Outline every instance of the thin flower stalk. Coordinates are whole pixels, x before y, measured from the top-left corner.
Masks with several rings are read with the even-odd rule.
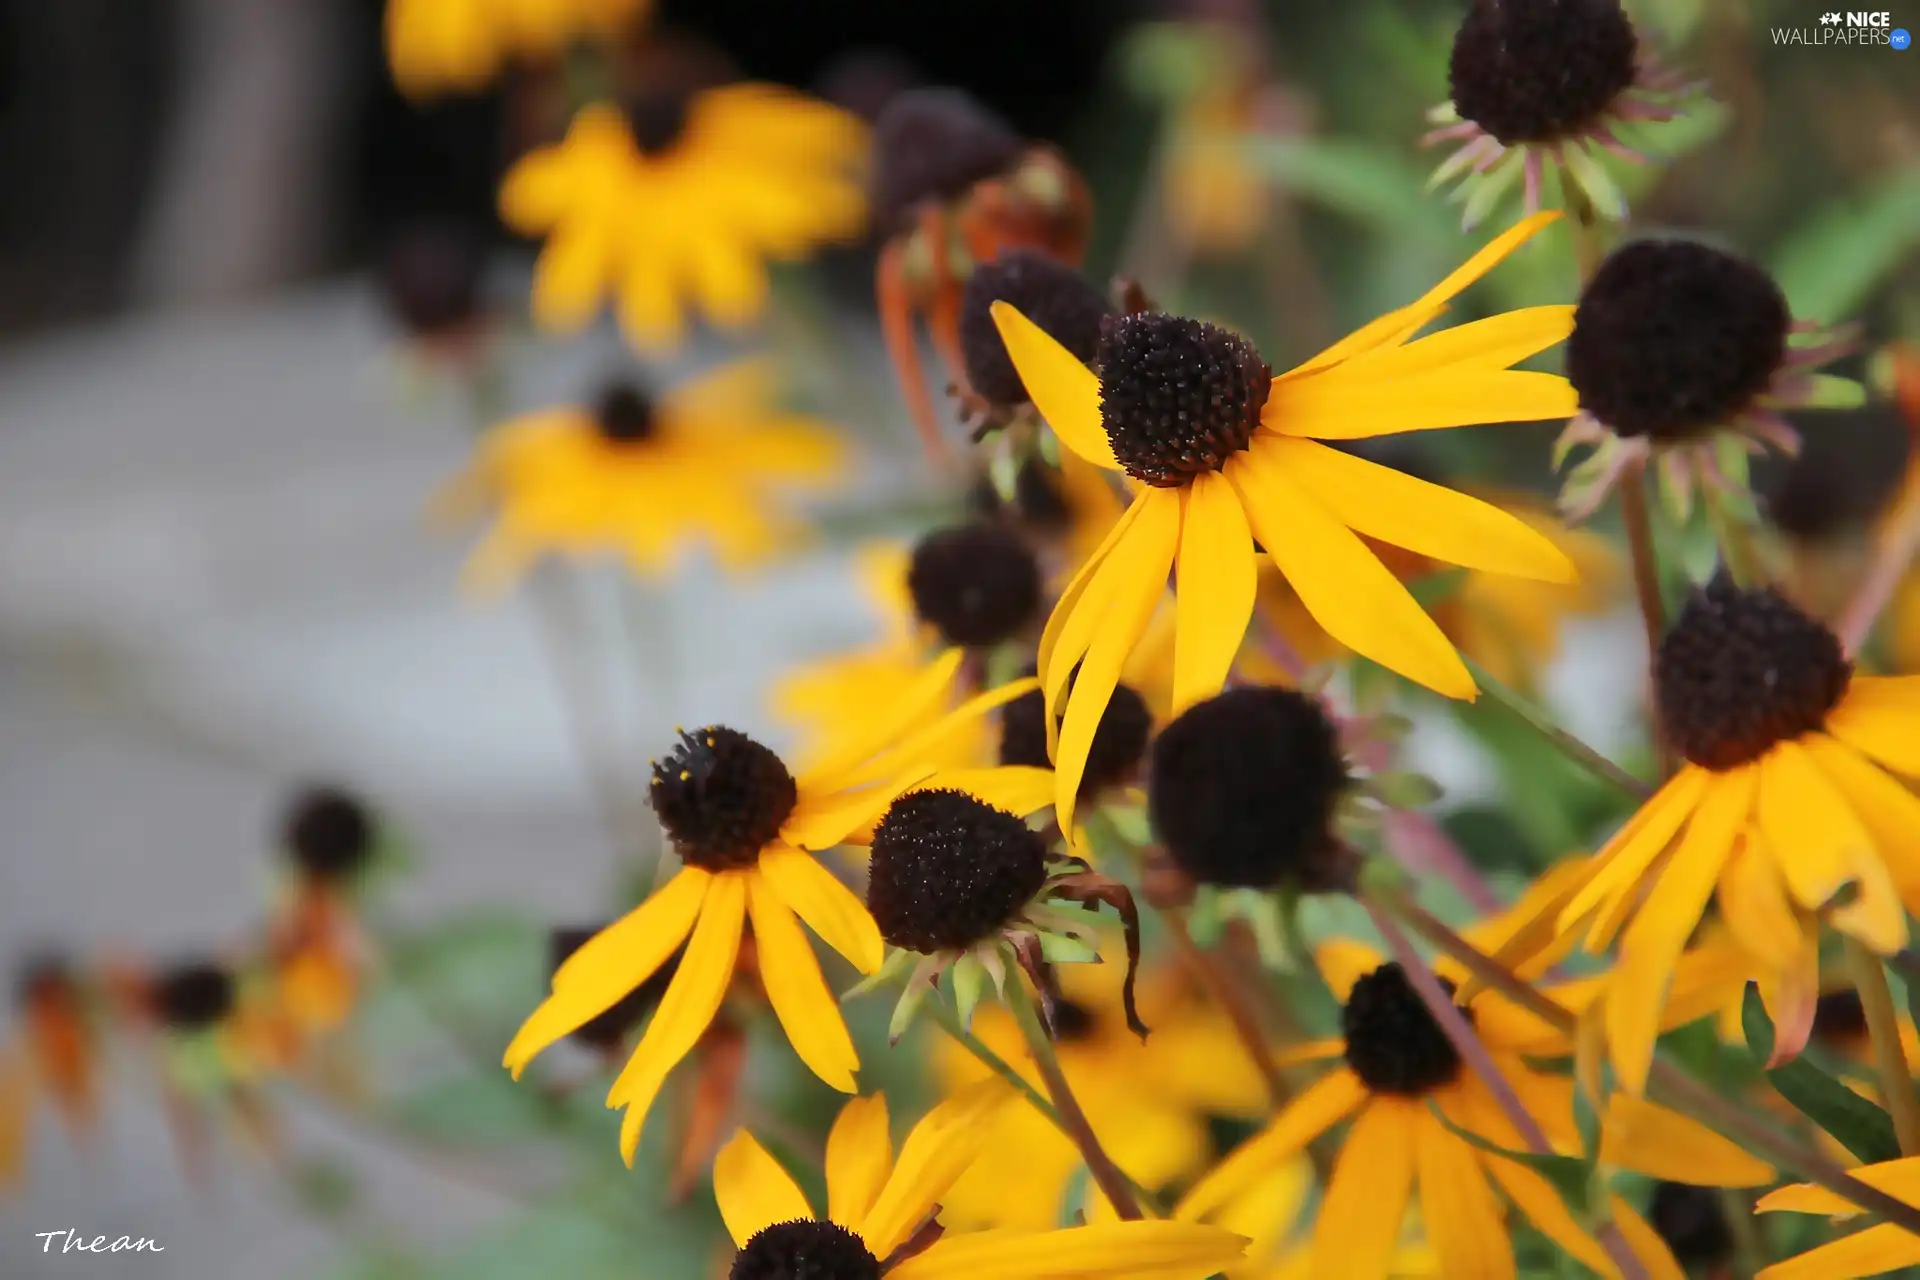
[[[1882,961],[1857,940],[1847,935],[1843,940],[1846,965],[1859,994],[1883,1094],[1903,1157],[1920,1155],[1920,1104],[1901,1042],[1898,1020]]]
[[[1554,722],[1552,718],[1517,692],[1499,681],[1474,659],[1463,654],[1463,660],[1483,691],[1493,700],[1513,713],[1568,759],[1636,799],[1643,800],[1652,795],[1652,788]]]

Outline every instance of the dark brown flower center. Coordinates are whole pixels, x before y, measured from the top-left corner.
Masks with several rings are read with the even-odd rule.
[[[618,444],[633,444],[643,442],[652,436],[656,423],[654,405],[650,397],[634,383],[620,381],[609,385],[601,394],[594,407],[594,420],[606,441]]]
[[[880,1280],[880,1264],[857,1234],[831,1221],[805,1219],[771,1225],[756,1233],[736,1255],[729,1274],[729,1280]]]
[[[1132,476],[1158,487],[1179,487],[1203,472],[1219,470],[1233,453],[1248,448],[1271,386],[1271,370],[1250,343],[1230,331],[1195,320],[1154,312],[1107,318],[1098,354],[1102,420],[1117,459]]]
[[[152,982],[153,1009],[163,1024],[175,1030],[189,1031],[207,1028],[226,1018],[233,1008],[236,998],[236,982],[229,970],[214,962],[188,962],[164,971]]]
[[[960,315],[960,338],[968,382],[976,393],[995,405],[1012,408],[1031,399],[1007,352],[991,313],[992,303],[1005,300],[1084,363],[1094,360],[1100,343],[1102,319],[1112,310],[1106,297],[1082,273],[1034,250],[1015,250],[976,268],[965,286]]]
[[[1461,1066],[1458,1052],[1398,962],[1388,962],[1355,982],[1341,1011],[1347,1063],[1372,1092],[1407,1096],[1421,1095],[1456,1079]],[[1454,985],[1441,978],[1442,987],[1451,995]]]
[[[372,817],[360,800],[337,787],[319,786],[300,793],[283,818],[281,844],[298,867],[315,880],[332,883],[347,880],[366,866],[373,852],[375,833]]]
[[[678,743],[665,759],[653,765],[649,799],[677,853],[688,863],[713,872],[754,866],[762,848],[775,839],[797,801],[797,785],[778,754],[742,733],[722,726],[711,726],[682,734]]]
[[[1474,122],[1504,144],[1546,142],[1578,132],[1593,124],[1635,80],[1638,40],[1618,0],[1476,0],[1456,33],[1449,64],[1450,97],[1460,117]]]
[[[1040,606],[1041,578],[1035,555],[1015,531],[996,524],[969,524],[939,530],[923,538],[912,550],[907,583],[917,616],[937,629],[948,644],[975,647],[993,646],[1016,636],[1036,618]]]
[[[868,906],[887,943],[922,954],[964,949],[995,934],[1039,892],[1046,880],[1047,843],[1021,819],[956,789],[914,791],[895,800],[875,829],[869,865]]]

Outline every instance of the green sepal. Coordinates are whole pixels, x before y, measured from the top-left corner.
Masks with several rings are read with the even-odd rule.
[[[1048,961],[1055,964],[1098,963],[1101,958],[1097,948],[1078,939],[1055,933],[1042,931],[1038,936],[1042,955]]]
[[[1444,791],[1434,779],[1412,770],[1389,770],[1373,774],[1367,781],[1367,789],[1383,803],[1392,808],[1406,810],[1420,809],[1433,805],[1443,797]]]
[[[1126,802],[1115,802],[1101,805],[1099,811],[1119,839],[1129,846],[1136,849],[1145,847],[1153,843],[1153,836],[1147,811],[1144,804]]]
[[[976,958],[970,955],[961,958],[950,970],[956,1011],[961,1028],[970,1030],[974,1012],[983,994],[989,980],[986,970]]]
[[[1867,396],[1866,387],[1855,380],[1832,374],[1818,373],[1809,376],[1809,393],[1801,407],[1825,409],[1846,409],[1857,408],[1865,404]]]
[[[910,1027],[923,1001],[930,996],[937,996],[937,989],[930,985],[917,982],[909,982],[898,998],[889,1023],[888,1036],[890,1045],[898,1043]]]
[[[1774,1050],[1775,1032],[1755,984],[1747,985],[1742,1011],[1742,1024],[1750,1054],[1779,1094],[1863,1162],[1873,1164],[1897,1158],[1901,1154],[1892,1121],[1884,1110],[1802,1057],[1769,1069],[1765,1065]]]
[[[1577,144],[1562,148],[1561,155],[1569,175],[1584,191],[1597,212],[1612,221],[1624,221],[1628,211],[1627,201],[1620,187],[1597,158],[1582,146]]]

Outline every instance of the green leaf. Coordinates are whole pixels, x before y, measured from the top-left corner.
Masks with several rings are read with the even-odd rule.
[[[1435,1103],[1428,1102],[1429,1110],[1449,1132],[1478,1149],[1525,1166],[1548,1180],[1576,1217],[1585,1220],[1591,1219],[1597,1208],[1605,1203],[1603,1181],[1596,1176],[1596,1168],[1589,1158],[1547,1154],[1504,1148],[1475,1133],[1456,1126]]]
[[[1774,1030],[1755,985],[1748,984],[1742,1011],[1742,1023],[1750,1052],[1776,1090],[1795,1107],[1866,1164],[1898,1158],[1900,1151],[1892,1123],[1885,1111],[1803,1058],[1769,1069],[1763,1066],[1772,1053],[1775,1040]]]
[[[1771,256],[1772,271],[1791,303],[1795,315],[1834,323],[1856,313],[1875,289],[1920,243],[1920,169],[1910,168],[1891,177],[1859,200],[1833,205],[1798,229]]]

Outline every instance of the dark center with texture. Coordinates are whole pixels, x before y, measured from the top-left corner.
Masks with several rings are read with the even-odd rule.
[[[609,1051],[622,1045],[647,1014],[657,1006],[676,972],[683,951],[683,947],[651,976],[610,1007],[570,1033],[571,1040],[593,1050]],[[606,926],[574,928],[554,928],[549,935],[549,971],[556,970]]]
[[[1657,1184],[1651,1196],[1647,1215],[1649,1223],[1685,1268],[1707,1268],[1724,1261],[1732,1252],[1733,1240],[1718,1190],[1708,1187],[1664,1181]]]
[[[1757,760],[1776,744],[1820,728],[1849,685],[1852,668],[1834,634],[1773,589],[1741,590],[1723,576],[1693,594],[1662,642],[1654,666],[1658,710],[1667,741],[1691,762],[1711,770],[1726,770]]]
[[[756,1233],[736,1255],[728,1280],[879,1280],[880,1264],[854,1232],[829,1221],[805,1219],[772,1225]]]
[[[1040,607],[1041,581],[1038,565],[1030,548],[1016,532],[997,524],[969,524],[939,530],[923,538],[913,549],[906,582],[918,617],[936,628],[948,644],[972,647],[993,646],[1016,636],[1034,620]]]
[[[365,867],[373,851],[375,826],[364,804],[344,790],[325,786],[309,789],[295,800],[283,819],[281,843],[297,866],[316,881],[337,882],[348,878]]]
[[[232,1011],[236,997],[236,981],[226,968],[212,962],[196,962],[178,965],[158,975],[152,985],[153,1006],[157,1016],[169,1028],[186,1031],[202,1029],[218,1023]]]
[[[1114,690],[1090,745],[1079,793],[1085,797],[1133,778],[1144,756],[1152,730],[1152,713],[1140,695],[1127,684],[1118,684]],[[1001,712],[1002,731],[999,754],[1000,764],[1049,768],[1044,694],[1036,689],[1007,704]]]
[[[774,839],[796,803],[798,787],[778,754],[738,731],[720,725],[681,733],[678,743],[665,759],[653,764],[649,800],[680,857],[687,863],[713,872],[754,866],[761,849]]]
[[[594,419],[603,437],[612,443],[629,444],[645,441],[652,435],[655,426],[654,405],[645,392],[630,382],[621,381],[612,384],[603,391],[594,407]]]
[[[990,311],[994,301],[1006,301],[1085,364],[1094,359],[1099,347],[1102,321],[1111,309],[1105,295],[1081,273],[1041,253],[1015,249],[975,269],[964,288],[960,318],[960,337],[967,380],[975,392],[997,406],[1014,407],[1031,399],[1008,354]]]
[[[685,93],[669,91],[652,91],[635,95],[627,106],[628,122],[636,144],[642,153],[649,156],[658,156],[668,151],[680,140],[688,121],[689,99]]]
[[[1658,443],[1680,442],[1738,417],[1766,389],[1784,360],[1791,317],[1784,295],[1766,271],[1733,254],[1686,240],[1639,240],[1610,253],[1581,294],[1566,351],[1567,376],[1577,392],[1581,409],[1623,437],[1646,437]]]
[[[897,93],[876,120],[873,135],[873,164],[869,187],[875,224],[884,236],[893,236],[911,229],[922,204],[954,202],[977,183],[1010,170],[1026,149],[1022,139],[1005,120],[963,91],[949,88],[922,88]]]
[[[1153,745],[1148,788],[1149,816],[1170,857],[1196,882],[1232,887],[1272,888],[1284,883],[1307,889],[1324,888],[1336,852],[1331,827],[1336,806],[1349,780],[1336,729],[1316,700],[1289,689],[1243,686],[1196,704],[1164,728]]]
[[[1251,344],[1233,332],[1195,320],[1154,312],[1107,318],[1098,354],[1102,420],[1117,459],[1132,476],[1158,487],[1179,487],[1203,472],[1219,470],[1233,453],[1248,448],[1271,386],[1271,370]]]
[[[874,831],[869,867],[868,906],[887,943],[922,954],[964,949],[993,935],[1039,892],[1046,880],[1047,842],[1020,819],[959,790],[936,789],[909,793],[895,800]]]
[[[1457,113],[1507,145],[1549,141],[1577,133],[1594,123],[1636,78],[1637,36],[1618,0],[1476,0],[1456,33],[1449,64],[1450,94]]]
[[[1456,1079],[1461,1063],[1458,1053],[1398,962],[1388,962],[1356,981],[1342,1009],[1342,1029],[1346,1044],[1346,1060],[1357,1076],[1372,1092],[1408,1096],[1420,1095]],[[1440,978],[1441,986],[1451,995],[1455,984]]]

